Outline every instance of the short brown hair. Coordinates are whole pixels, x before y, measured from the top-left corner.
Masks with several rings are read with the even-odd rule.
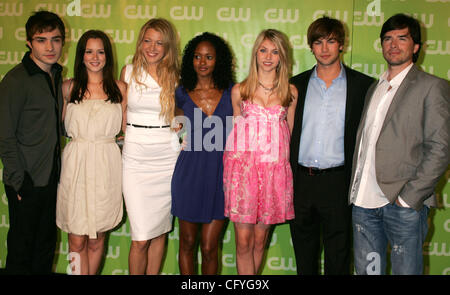
[[[37,33],[52,31],[57,28],[60,32],[62,37],[63,43],[64,45],[65,37],[65,26],[63,22],[59,16],[52,12],[46,11],[37,11],[33,15],[29,17],[25,26],[26,28],[27,41],[32,41],[33,36]]]
[[[331,36],[337,40],[340,45],[344,45],[345,39],[345,32],[343,24],[339,20],[331,18],[327,16],[323,16],[323,17],[316,20],[312,23],[310,25],[307,32],[307,37],[310,48],[312,48],[312,44],[317,40]]]

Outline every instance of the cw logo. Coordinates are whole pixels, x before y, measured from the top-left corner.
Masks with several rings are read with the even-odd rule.
[[[423,248],[423,253],[424,255],[433,256],[442,256],[449,257],[450,255],[450,246],[448,250],[447,247],[446,243],[441,243],[440,246],[441,246],[439,250],[439,243],[435,242],[431,243],[429,242],[425,242]],[[449,220],[448,219],[446,223],[448,224]],[[425,249],[426,246],[429,249]],[[431,247],[432,245],[432,249]]]
[[[217,36],[221,36],[224,40],[228,40],[228,33],[226,32],[214,32]],[[202,34],[204,32],[202,31],[198,32],[197,31],[194,35],[194,36],[198,36]]]
[[[111,5],[106,5],[106,6],[102,4],[98,5],[94,4],[86,4],[82,5],[81,6],[80,1],[72,1],[67,8],[67,15],[70,16],[80,16],[84,18],[109,18],[111,14]]]
[[[416,19],[421,21],[421,26],[423,23],[423,26],[427,28],[431,28],[433,26],[434,22],[434,14],[429,14],[428,17],[428,24],[426,18],[427,18],[427,14],[423,14],[423,12],[420,16],[422,17],[419,19],[419,14],[417,13],[405,13],[405,14],[410,16]]]
[[[191,9],[191,13],[189,14],[189,7],[185,6],[175,6],[170,9],[170,17],[176,20],[201,20],[203,17],[203,7],[196,7],[194,6],[190,7]],[[198,13],[197,11],[198,8]]]
[[[450,232],[450,219],[447,219],[443,225],[444,229],[446,232]]]
[[[309,49],[309,47],[306,35],[292,35],[290,38],[290,42],[291,42],[293,49]]]
[[[376,78],[380,77],[385,70],[385,65],[383,64],[362,64],[358,63],[356,64],[352,64],[352,68],[358,71],[365,73],[365,74],[370,76]],[[378,71],[377,69],[378,65],[380,67]],[[371,69],[368,68],[372,65]]]
[[[420,65],[421,69],[426,72],[432,74],[434,74],[434,66],[428,66],[428,70],[427,67],[424,65]]]
[[[16,40],[21,41],[26,41],[26,34],[25,27],[20,27],[18,28],[17,28],[15,32],[15,36]]]
[[[284,23],[288,22],[293,23],[297,22],[299,18],[299,10],[297,9],[294,10],[294,18],[292,15],[292,9],[280,9],[273,8],[266,10],[264,14],[264,17],[267,22],[274,23],[280,23],[278,22]]]
[[[247,48],[252,48],[254,39],[255,38],[254,35],[249,33],[250,34],[246,34],[242,35],[240,40],[242,45]]]
[[[0,16],[21,16],[23,13],[23,3],[19,3],[19,5],[17,8],[17,3],[0,3]]]
[[[44,10],[50,11],[55,13],[61,16],[65,16],[67,11],[69,11],[67,4],[62,4],[56,3],[58,4],[44,3],[40,3],[35,6],[35,11]],[[70,3],[69,6],[70,8]]]
[[[8,228],[10,227],[7,216],[3,214],[2,216],[1,214],[0,228]]]
[[[445,43],[445,49],[443,49],[443,45],[444,41],[440,40],[428,40],[424,43],[426,43],[426,48],[425,50],[427,54],[434,55],[449,55],[450,53],[450,40],[446,40]]]
[[[338,11],[334,11],[334,17],[333,15],[333,11],[329,10],[328,11],[322,10],[318,10],[313,13],[313,20],[315,20],[322,17],[322,16],[326,15],[330,17],[333,17],[344,22],[347,22],[348,18],[348,11],[344,11],[342,12],[343,16],[341,18],[341,11],[337,10]]]
[[[232,21],[237,22],[241,21],[243,22],[247,22],[250,20],[251,14],[251,8],[239,8],[238,10],[238,14],[236,17],[236,9],[234,8],[222,7],[217,10],[217,17],[219,21],[229,22]],[[246,9],[246,13],[244,16],[244,9]]]
[[[115,259],[119,258],[120,254],[120,246],[116,246],[115,249],[115,253],[114,250],[113,246],[108,246],[108,251],[106,257],[107,258]]]
[[[179,227],[174,227],[173,231],[169,233],[168,238],[170,240],[179,240]]]
[[[269,269],[274,270],[294,271],[294,273],[297,269],[293,258],[277,257],[269,257],[267,261],[267,265]]]
[[[5,193],[3,193],[1,197],[1,202],[5,205],[7,206],[8,204],[7,198]]]
[[[223,244],[226,244],[230,242],[231,240],[231,231],[229,230],[227,230],[224,236],[223,240]]]
[[[129,19],[148,19],[156,17],[157,13],[157,6],[153,6],[145,5],[146,6],[138,5],[129,5],[125,7],[124,12],[124,16]]]
[[[232,268],[236,267],[236,263],[233,254],[223,254],[222,257],[222,264],[224,267],[228,267]]]
[[[0,51],[0,65],[8,64],[11,65],[15,65],[21,62],[22,59],[25,53],[26,52],[12,51]]]
[[[119,230],[117,230],[111,233],[111,235],[116,236],[123,236],[130,237],[131,235],[130,231],[128,230],[127,229],[127,223],[126,223],[120,228],[120,232]]]
[[[81,37],[83,33],[87,31],[87,29],[79,29],[71,28],[70,31],[67,28],[66,31],[66,42],[78,42],[78,41]]]
[[[125,43],[129,44],[134,42],[134,32],[133,30],[129,31],[125,30],[122,30],[122,37],[119,30],[107,29],[109,30],[105,30],[105,33],[109,34],[112,38],[115,43]]]

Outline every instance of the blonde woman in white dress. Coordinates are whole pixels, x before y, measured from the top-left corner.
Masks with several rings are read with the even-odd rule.
[[[74,69],[74,78],[64,82],[62,87],[64,100],[63,117],[66,131],[71,140],[64,149],[62,157],[62,167],[60,181],[58,188],[56,220],[58,227],[68,233],[69,250],[73,259],[72,274],[97,274],[104,253],[105,233],[115,227],[121,222],[123,214],[121,153],[114,139],[122,127],[123,107],[126,102],[126,84],[113,78],[114,64],[111,44],[106,34],[96,30],[90,30],[83,34],[77,45]]]
[[[175,110],[175,101],[174,96],[179,70],[177,35],[172,25],[165,19],[158,18],[150,20],[141,28],[137,42],[132,64],[124,66],[121,73],[121,80],[128,84],[126,122],[126,128],[122,155],[123,161],[123,185],[124,197],[130,225],[132,239],[129,256],[129,274],[158,274],[160,270],[166,242],[166,235],[172,228],[173,219],[171,213],[171,179],[179,151],[178,139],[174,131],[170,126]]]

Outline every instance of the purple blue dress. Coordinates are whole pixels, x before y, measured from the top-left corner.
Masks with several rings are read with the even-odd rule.
[[[223,163],[223,153],[227,136],[227,118],[231,124],[233,113],[231,99],[231,92],[232,84],[222,92],[221,98],[212,116],[208,117],[192,100],[183,86],[178,87],[175,95],[177,107],[183,110],[187,121],[184,126],[186,130],[186,145],[180,153],[176,163],[172,179],[171,189],[172,193],[172,214],[183,220],[196,223],[209,223],[215,219],[224,219]],[[232,126],[228,126],[230,130],[231,130]]]

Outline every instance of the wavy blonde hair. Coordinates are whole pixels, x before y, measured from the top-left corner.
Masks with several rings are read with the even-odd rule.
[[[274,92],[281,101],[281,105],[287,107],[293,99],[289,84],[289,79],[291,75],[292,61],[292,53],[289,41],[285,34],[275,29],[267,29],[260,32],[255,41],[252,51],[252,56],[250,64],[249,74],[245,80],[241,82],[240,89],[242,100],[252,99],[253,94],[256,92],[258,85],[258,76],[257,53],[258,50],[264,40],[268,40],[274,43],[279,53],[280,60],[276,70],[276,77],[274,83]]]
[[[147,72],[148,64],[141,48],[146,31],[151,28],[159,32],[163,36],[164,56],[157,66],[157,74],[160,85],[162,89],[160,96],[160,101],[161,107],[160,118],[163,117],[166,123],[170,123],[174,117],[175,113],[175,90],[177,86],[179,78],[179,39],[174,27],[170,22],[163,18],[154,18],[146,22],[142,27],[137,40],[135,53],[132,62],[133,66],[133,70],[131,74],[131,79],[134,79],[138,84],[145,85],[138,79],[142,77],[144,72]]]

